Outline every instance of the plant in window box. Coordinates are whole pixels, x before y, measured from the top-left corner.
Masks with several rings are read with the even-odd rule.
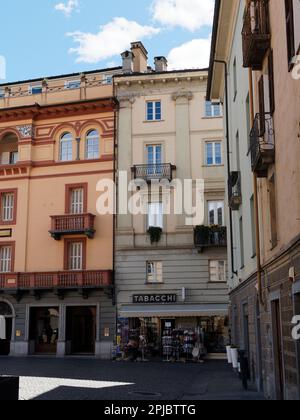
[[[195,236],[195,242],[198,244],[207,244],[209,240],[210,233],[210,229],[208,226],[200,225],[198,226],[196,226],[194,230]]]
[[[150,237],[151,244],[157,243],[160,242],[163,232],[162,228],[158,227],[149,227],[148,231],[147,232]]]

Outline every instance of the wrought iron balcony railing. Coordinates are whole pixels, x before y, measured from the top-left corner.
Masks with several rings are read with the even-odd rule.
[[[194,231],[194,242],[196,247],[201,249],[211,247],[227,247],[227,228],[219,226],[197,226]]]
[[[231,172],[230,177],[228,181],[229,204],[229,206],[233,211],[237,211],[242,203],[241,179],[241,173],[236,171],[235,172]]]
[[[263,114],[257,114],[255,118],[254,124],[250,134],[251,150],[251,154],[252,168],[253,172],[256,172],[258,177],[262,178],[267,177],[268,173],[268,167],[275,162],[275,137],[272,114],[268,113]]]
[[[92,288],[98,288],[107,287],[113,285],[113,276],[111,270],[96,270],[92,271],[81,271],[55,272],[33,273],[10,273],[0,274],[0,290],[25,290],[40,290],[63,289]]]
[[[50,233],[52,237],[56,240],[60,240],[63,235],[84,234],[89,238],[93,238],[95,233],[94,225],[95,215],[89,214],[69,214],[71,215],[55,216],[51,216],[51,220],[52,220]]]
[[[147,164],[145,165],[135,165],[132,169],[134,176],[135,179],[142,179],[147,182],[151,182],[153,180],[161,180],[166,179],[170,181],[171,181],[173,176],[173,171],[177,168],[171,164]]]
[[[251,0],[248,5],[245,13],[242,33],[243,43],[243,55],[244,67],[253,69],[254,70],[261,70],[264,58],[271,44],[270,26],[269,19],[269,0]]]

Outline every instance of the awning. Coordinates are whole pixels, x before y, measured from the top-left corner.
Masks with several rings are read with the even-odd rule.
[[[200,305],[138,305],[140,306],[134,305],[122,306],[119,311],[119,317],[124,318],[153,317],[190,317],[213,316],[228,316],[228,304],[202,304]]]

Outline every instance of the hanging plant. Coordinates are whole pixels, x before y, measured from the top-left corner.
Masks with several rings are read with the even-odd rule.
[[[162,228],[158,227],[149,227],[148,231],[147,233],[149,234],[151,243],[152,244],[160,242],[161,237],[163,232]]]

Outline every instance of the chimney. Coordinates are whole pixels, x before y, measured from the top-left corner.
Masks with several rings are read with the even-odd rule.
[[[135,42],[131,44],[131,53],[132,51],[134,57],[133,60],[133,71],[139,73],[146,73],[148,70],[148,53],[144,46],[142,42]]]
[[[121,54],[122,60],[122,69],[123,73],[132,73],[133,71],[134,54],[130,51],[126,51]]]
[[[168,62],[166,58],[166,57],[161,56],[159,57],[155,57],[154,59],[155,67],[155,71],[158,72],[166,72],[168,69]]]

